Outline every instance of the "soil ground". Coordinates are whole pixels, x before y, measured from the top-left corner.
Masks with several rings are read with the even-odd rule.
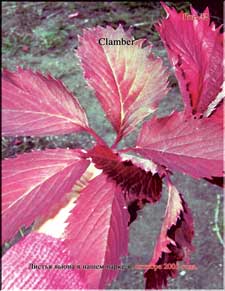
[[[126,28],[132,25],[135,38],[144,37],[153,42],[155,54],[163,58],[166,66],[168,63],[166,53],[153,25],[164,13],[158,2],[3,2],[2,7],[3,11],[2,20],[3,25],[2,60],[3,67],[13,70],[19,65],[23,67],[29,67],[45,72],[50,72],[55,78],[60,78],[77,97],[87,113],[91,126],[111,145],[115,135],[112,128],[105,118],[103,113],[91,90],[87,87],[74,52],[77,47],[77,35],[82,33],[82,29],[99,25],[111,25],[115,28],[120,23]],[[217,236],[215,229],[217,218],[220,233],[223,237],[223,196],[220,188],[202,180],[195,180],[185,175],[174,173],[173,180],[192,210],[195,224],[195,233],[194,244],[196,249],[191,258],[191,264],[198,266],[196,271],[179,271],[178,277],[169,281],[169,289],[223,289],[223,247]],[[131,225],[130,232],[129,255],[123,262],[134,264],[147,264],[151,257],[153,249],[163,218],[167,195],[164,188],[163,197],[160,202],[154,205],[148,205],[140,212],[137,220]],[[15,145],[15,137],[3,138],[2,147],[3,158],[10,157],[34,149],[65,147],[75,148],[80,147],[88,148],[92,146],[92,140],[85,134],[72,134],[63,136],[52,136],[40,138],[26,137],[17,137],[23,142],[19,145]],[[144,289],[143,272],[135,270],[121,271],[118,278],[107,288],[116,289]],[[158,115],[162,116],[169,113],[174,109],[181,110],[183,106],[175,78],[171,70],[170,84],[172,88],[167,97],[161,102]],[[137,132],[128,137],[121,146],[134,144]],[[177,8],[188,10],[189,2],[180,2]],[[67,16],[76,13],[78,14],[71,18]],[[12,243],[18,240],[18,235]]]

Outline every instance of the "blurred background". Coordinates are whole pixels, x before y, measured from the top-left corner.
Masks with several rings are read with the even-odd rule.
[[[111,145],[115,137],[115,133],[109,123],[105,118],[102,110],[92,91],[87,85],[83,77],[81,68],[74,52],[78,44],[77,36],[82,34],[83,29],[99,25],[103,26],[110,25],[115,28],[121,23],[125,29],[132,27],[135,39],[146,38],[153,43],[153,50],[156,55],[161,57],[170,71],[169,83],[171,87],[169,94],[163,99],[157,112],[158,116],[164,116],[175,110],[182,110],[183,106],[177,83],[167,58],[166,52],[154,27],[155,22],[166,15],[159,2],[109,2],[2,2],[2,66],[11,70],[15,70],[17,66],[39,70],[44,73],[49,72],[56,78],[61,79],[69,89],[77,98],[87,113],[90,125]],[[223,236],[223,194],[220,188],[202,180],[195,180],[185,175],[174,173],[173,180],[192,210],[195,224],[195,234],[194,243],[196,250],[191,257],[191,264],[198,266],[196,271],[180,271],[176,279],[169,279],[169,289],[223,289],[223,246],[219,235]],[[129,256],[122,261],[127,264],[147,264],[152,256],[153,248],[162,223],[167,197],[166,189],[164,189],[161,201],[154,205],[148,205],[140,212],[137,220],[130,226]],[[93,140],[86,134],[81,133],[61,136],[35,137],[2,137],[2,158],[9,158],[22,153],[37,149],[54,148],[89,148],[93,146]],[[118,278],[107,288],[116,289],[144,289],[143,272],[138,270],[122,270]],[[218,24],[222,24],[222,1],[191,1],[195,8],[200,12],[208,5],[212,14],[212,20]],[[135,144],[138,129],[120,143],[121,148]],[[30,231],[30,229],[21,229],[17,236],[4,246],[4,252],[19,239]],[[189,11],[190,2],[181,2],[177,4],[166,2],[167,4],[175,6],[177,10]]]

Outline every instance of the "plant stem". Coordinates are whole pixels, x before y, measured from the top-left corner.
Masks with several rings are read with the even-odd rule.
[[[111,148],[113,149],[116,148],[116,147],[120,141],[122,137],[122,134],[119,132]]]
[[[108,146],[104,140],[91,128],[90,127],[88,128],[84,128],[85,131],[89,133],[92,137],[94,137],[96,141],[99,145],[103,145],[108,147]]]
[[[135,147],[130,147],[126,148],[118,151],[121,153],[125,153],[131,151],[135,152]]]

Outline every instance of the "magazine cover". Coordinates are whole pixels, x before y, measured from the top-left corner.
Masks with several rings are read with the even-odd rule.
[[[20,2],[2,1],[2,258],[2,290],[185,290],[224,290],[224,221],[223,180],[224,124],[223,117],[225,92],[223,84],[223,1],[138,2],[115,1],[95,2],[76,1],[70,2]]]

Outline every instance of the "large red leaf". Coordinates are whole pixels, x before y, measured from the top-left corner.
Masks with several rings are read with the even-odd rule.
[[[38,136],[62,134],[74,132],[80,130],[84,127],[88,127],[87,118],[77,99],[66,89],[61,81],[55,79],[49,75],[45,76],[38,72],[35,73],[30,70],[24,70],[20,68],[15,72],[11,72],[7,70],[3,70],[2,87],[3,129],[2,127],[3,135],[34,135]]]
[[[223,131],[222,120],[219,122],[215,122],[214,118],[210,118],[196,119],[193,117],[185,119],[185,114],[182,112],[174,112],[169,116],[158,119],[155,117],[144,124],[139,136],[137,143],[136,151],[143,155],[143,156],[151,159],[156,163],[163,165],[174,171],[179,171],[190,175],[196,178],[211,178],[212,176],[219,177],[223,176]]]
[[[211,117],[210,118],[215,122],[221,125],[222,122],[224,125],[224,99],[222,99],[213,110],[211,113]],[[214,177],[211,179],[207,179],[206,177],[206,180],[212,183],[218,185],[216,186],[224,187],[224,175],[220,177]],[[223,144],[224,146],[224,142],[223,140]]]
[[[222,90],[217,96],[209,105],[207,109],[204,113],[204,117],[208,117],[214,115],[219,115],[221,121],[223,117],[223,112],[225,96],[225,80],[223,83]]]
[[[224,99],[222,99],[212,113],[212,115],[211,115],[213,120],[219,124],[224,124]]]
[[[23,225],[28,226],[39,216],[45,216],[49,215],[51,209],[55,208],[57,203],[64,203],[67,199],[66,194],[70,192],[77,179],[79,179],[89,165],[89,161],[84,160],[82,157],[83,153],[79,150],[71,150],[58,149],[52,150],[40,151],[24,154],[16,158],[3,160],[2,164],[3,168],[2,207],[2,215],[3,229],[2,236],[3,242],[10,239]]]
[[[38,233],[31,233],[7,251],[2,260],[2,290],[24,290],[28,289],[30,290],[37,289],[41,290],[48,289],[71,289],[75,290],[80,289],[84,289],[86,285],[78,270],[75,269],[76,265],[74,259],[73,261],[68,250],[62,241],[47,235]]]
[[[210,17],[208,8],[200,15],[193,9],[191,9],[191,15],[183,12],[178,13],[174,8],[170,8],[164,4],[162,4],[167,14],[166,20],[165,18],[156,27],[165,46],[170,60],[175,69],[175,72],[187,111],[197,112],[201,113],[205,111],[210,103],[214,100],[222,88],[223,76],[223,36],[219,31],[220,27],[216,29],[214,23],[209,24],[210,22]]]
[[[121,154],[113,152],[110,148],[103,146],[97,145],[89,151],[87,155],[91,157],[93,162],[98,169],[102,169],[104,173],[108,176],[110,180],[115,181],[121,187],[122,191],[125,196],[128,207],[128,210],[130,214],[130,219],[129,224],[135,220],[137,216],[137,210],[141,209],[146,202],[151,203],[157,202],[161,196],[162,186],[162,182],[161,178],[157,172],[157,166],[151,161],[130,155],[125,154]]]
[[[136,125],[152,112],[155,111],[159,102],[167,93],[167,75],[160,59],[153,56],[150,46],[141,48],[145,40],[141,39],[129,45],[100,45],[99,40],[103,38],[113,41],[122,39],[131,43],[133,39],[129,31],[125,32],[121,25],[115,30],[109,26],[106,28],[100,27],[84,30],[83,36],[79,38],[79,43],[78,54],[84,71],[84,75],[90,86],[95,90],[96,95],[102,106],[108,118],[117,132],[119,141],[120,137],[129,133],[134,129]]]
[[[177,268],[173,268],[171,267],[174,263],[177,267],[177,261],[185,260],[187,263],[189,260],[189,252],[194,250],[194,249],[191,243],[193,238],[194,233],[193,226],[193,221],[192,216],[190,210],[181,195],[174,186],[169,183],[169,192],[168,201],[163,224],[154,251],[153,256],[149,264],[155,268],[150,268],[145,274],[146,280],[146,289],[160,289],[164,286],[167,286],[167,276],[175,277],[177,274]]]
[[[120,264],[120,257],[127,255],[128,241],[128,214],[120,187],[114,183],[109,181],[104,174],[101,174],[89,182],[91,183],[82,191],[72,212],[68,220],[68,225],[65,232],[65,241],[73,256],[78,261],[82,268],[83,265],[105,265],[99,269],[87,269],[82,271],[89,289],[96,289],[105,288],[106,284],[112,281],[118,275],[118,270],[106,269]]]

